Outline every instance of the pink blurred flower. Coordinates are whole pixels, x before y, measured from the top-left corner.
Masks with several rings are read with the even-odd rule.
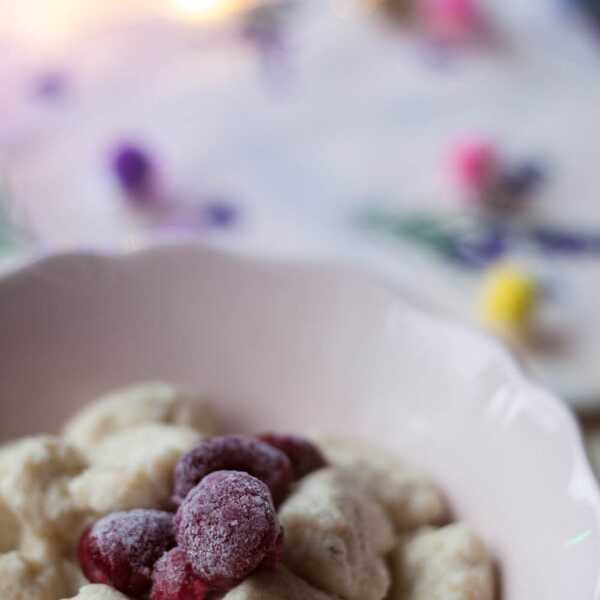
[[[500,170],[500,160],[496,147],[488,141],[474,139],[457,143],[450,151],[449,164],[451,175],[456,185],[474,199],[480,199],[494,187]]]
[[[464,42],[478,35],[482,29],[482,19],[477,0],[420,0],[420,13],[423,26],[427,34],[438,42],[449,43]]]

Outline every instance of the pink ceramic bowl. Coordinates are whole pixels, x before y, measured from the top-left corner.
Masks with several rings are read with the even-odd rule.
[[[375,283],[369,277],[343,267],[273,263],[235,258],[191,245],[156,249],[119,257],[73,254],[47,259],[4,279],[0,284],[0,395],[2,406],[0,437],[54,430],[66,416],[99,393],[143,379],[166,379],[198,387],[212,397],[230,429],[318,429],[370,438],[431,473],[446,490],[456,512],[482,534],[496,556],[502,575],[504,600],[591,600],[600,598],[600,500],[574,420],[563,404],[529,381],[506,353],[490,339],[415,306],[407,297]]]

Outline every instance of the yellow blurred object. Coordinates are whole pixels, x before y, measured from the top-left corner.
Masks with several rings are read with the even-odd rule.
[[[258,4],[257,0],[171,0],[174,8],[178,15],[186,19],[193,21],[204,22],[219,21],[230,17],[245,10],[251,9]]]
[[[504,264],[493,268],[488,272],[484,280],[480,302],[480,315],[483,322],[498,333],[510,336],[521,336],[527,333],[533,311],[536,305],[537,287],[535,280],[523,270],[516,266]]]

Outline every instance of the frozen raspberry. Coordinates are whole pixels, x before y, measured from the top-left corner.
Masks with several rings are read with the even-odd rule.
[[[310,473],[326,466],[326,461],[322,453],[313,443],[306,439],[298,436],[270,433],[260,434],[258,439],[280,450],[286,454],[291,462],[295,480],[299,480]]]
[[[266,560],[272,565],[277,556],[281,530],[269,490],[265,484],[249,474],[237,471],[218,471],[207,476],[189,493],[179,508],[174,521],[178,546],[185,551],[188,562],[197,576],[208,584],[212,590],[226,591],[243,580]]]
[[[285,539],[284,536],[284,531],[282,528],[278,537],[272,550],[265,557],[260,565],[262,567],[269,569],[275,569],[283,562],[285,545],[284,544]]]
[[[93,583],[102,583],[113,587],[127,595],[138,596],[148,591],[151,585],[151,577],[154,564],[164,553],[175,545],[172,514],[156,510],[133,510],[128,512],[113,513],[97,521],[85,531],[80,541],[78,551],[80,565],[87,579]]]
[[[174,502],[178,505],[183,501],[192,488],[211,472],[222,470],[232,470],[246,472],[259,479],[267,485],[277,506],[286,498],[293,475],[291,464],[287,456],[279,450],[265,443],[250,437],[232,435],[214,438],[203,443],[181,458],[175,470]]]
[[[204,600],[208,591],[208,586],[196,576],[187,562],[185,554],[180,548],[174,548],[163,556],[155,565],[152,577],[153,585],[149,600]]]

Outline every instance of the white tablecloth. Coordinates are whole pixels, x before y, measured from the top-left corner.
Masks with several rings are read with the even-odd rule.
[[[0,128],[0,145],[12,200],[20,219],[50,248],[79,246],[132,247],[148,236],[145,220],[132,217],[107,167],[109,149],[120,139],[138,140],[159,162],[166,193],[186,203],[213,196],[226,197],[240,207],[242,219],[236,228],[202,234],[209,242],[256,254],[350,260],[368,267],[464,320],[472,320],[480,276],[452,268],[409,246],[363,234],[352,223],[360,207],[376,204],[401,213],[417,209],[442,213],[458,210],[459,201],[444,179],[440,163],[446,148],[457,138],[474,132],[494,139],[509,157],[534,156],[546,162],[550,176],[534,209],[534,218],[575,227],[600,227],[598,146],[600,138],[600,45],[588,29],[552,0],[490,0],[483,5],[499,37],[495,48],[466,48],[441,61],[414,33],[397,31],[349,0],[305,0],[285,24],[287,51],[267,67],[258,54],[237,36],[235,25],[211,31],[153,19],[111,26],[87,36],[50,62],[5,40],[9,58],[0,68],[0,104],[4,115]],[[600,260],[581,258],[549,262],[546,258],[519,256],[519,260],[549,277],[556,291],[551,308],[553,322],[566,334],[566,342],[556,353],[531,354],[527,359],[536,373],[557,391],[586,406],[600,399],[600,311]],[[42,100],[30,94],[33,78],[49,67],[65,73],[66,87],[60,98]]]

